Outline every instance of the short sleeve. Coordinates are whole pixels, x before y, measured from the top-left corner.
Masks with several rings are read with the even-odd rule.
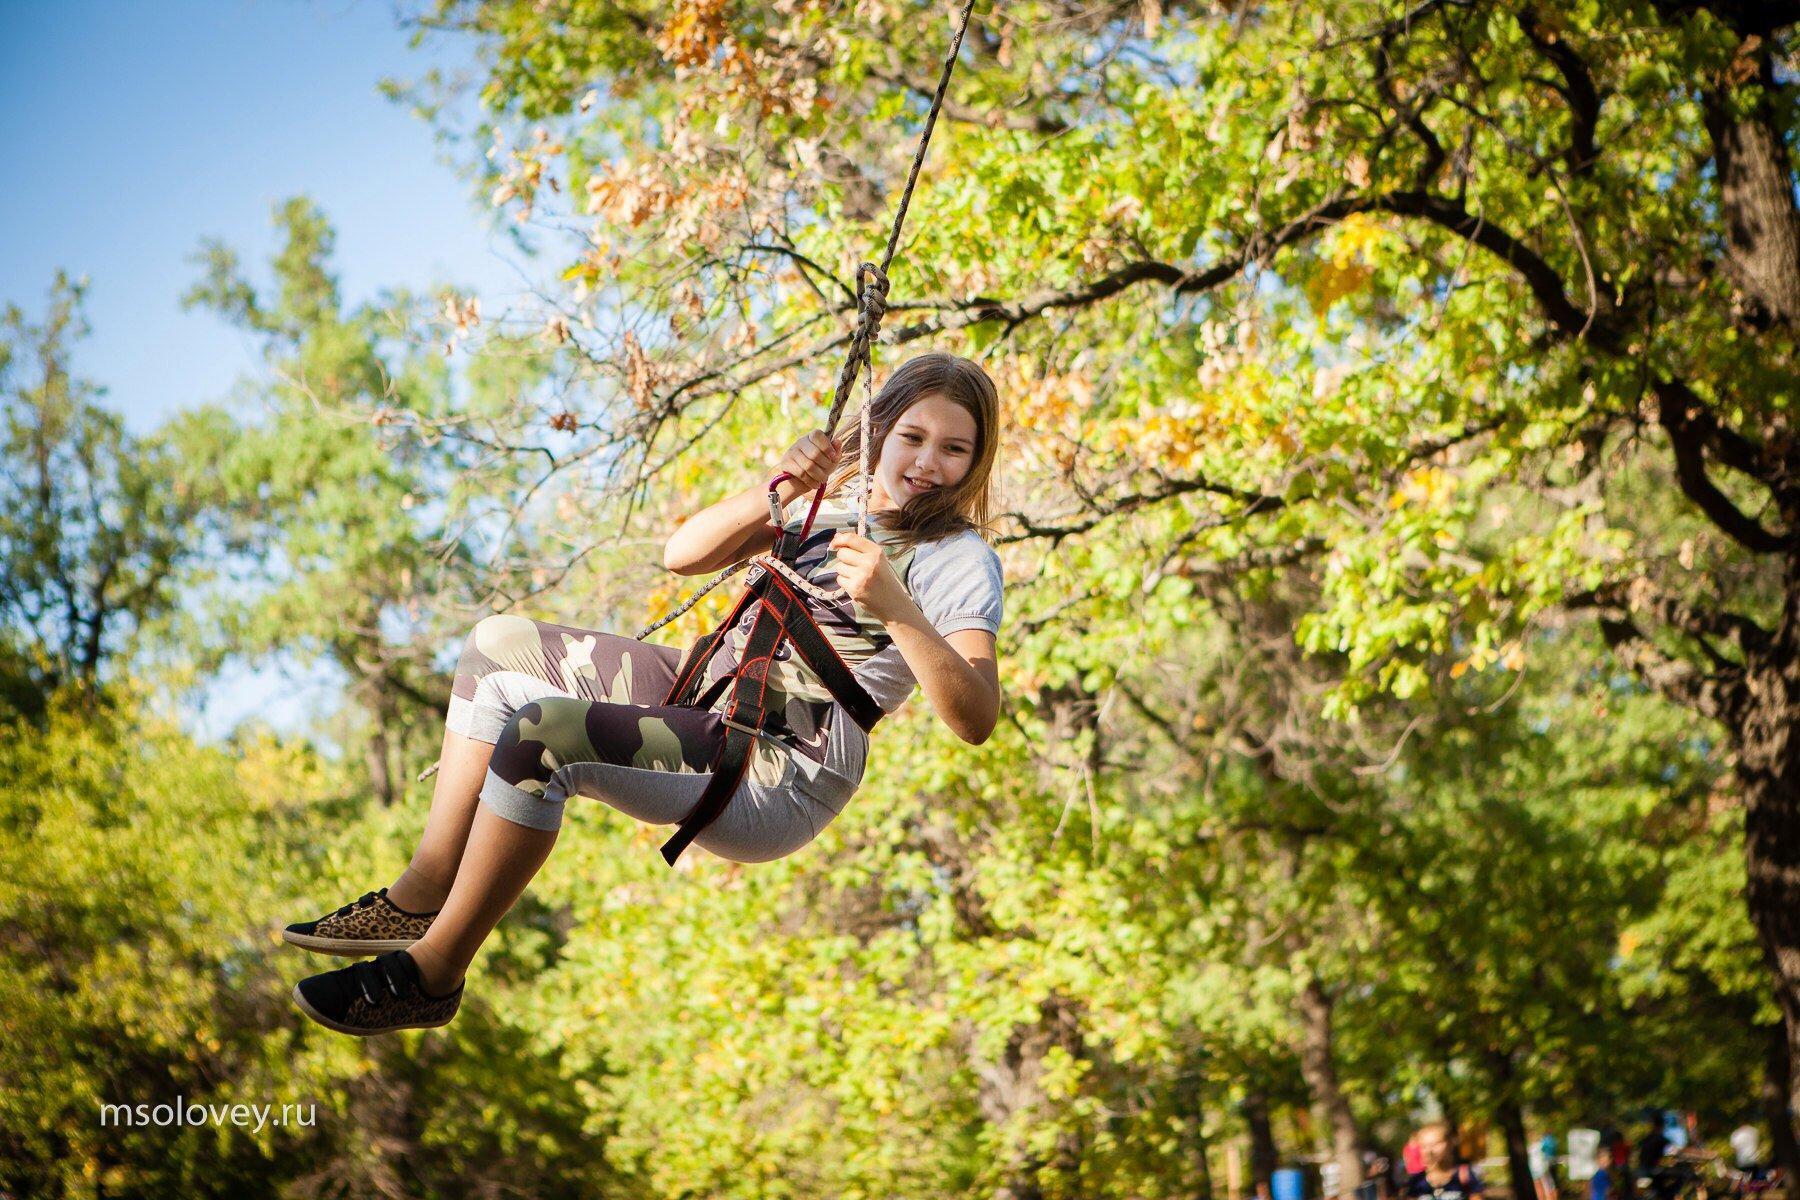
[[[1003,618],[1003,573],[999,555],[976,534],[965,533],[942,542],[919,547],[909,573],[908,589],[929,623],[940,635],[967,629],[982,629],[997,635]]]

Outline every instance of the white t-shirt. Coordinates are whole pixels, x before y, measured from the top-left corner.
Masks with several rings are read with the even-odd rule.
[[[1729,1143],[1732,1148],[1736,1166],[1743,1170],[1758,1166],[1761,1150],[1760,1132],[1753,1126],[1746,1124],[1735,1129],[1729,1137]]]
[[[941,635],[969,629],[982,629],[997,635],[1003,619],[1003,570],[998,554],[974,531],[964,531],[948,538],[918,545],[904,583],[929,624]],[[889,645],[852,669],[857,680],[889,715],[900,709],[918,686],[916,677],[897,647]],[[855,785],[863,778],[870,738],[856,722],[840,711],[833,722],[824,765],[825,771]]]
[[[795,699],[781,708],[797,740],[813,747],[811,753],[782,749],[760,738],[749,776],[760,782],[794,787],[839,812],[861,781],[867,761],[869,736],[823,689],[784,644],[776,674]],[[893,549],[875,517],[867,533],[882,549],[929,624],[941,635],[981,628],[997,635],[1003,618],[1003,573],[999,557],[972,529],[903,550]],[[879,621],[852,601],[828,612],[826,606],[808,596],[809,610],[861,685],[888,715],[900,709],[918,685],[914,673]],[[835,585],[835,555],[827,545],[838,529],[855,530],[857,517],[853,497],[831,497],[823,502],[798,562],[808,580],[829,587]],[[708,680],[735,668],[755,612],[752,607],[728,633],[708,669]],[[810,495],[796,499],[783,511],[784,526],[797,534],[813,501]],[[831,704],[829,730],[817,730],[811,719],[807,702]],[[729,689],[714,705],[722,709],[729,701]]]

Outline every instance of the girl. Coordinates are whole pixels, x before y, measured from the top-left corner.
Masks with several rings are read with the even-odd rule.
[[[1412,1175],[1404,1195],[1418,1200],[1479,1200],[1484,1186],[1473,1168],[1461,1161],[1447,1122],[1437,1121],[1422,1126],[1415,1135],[1423,1162],[1422,1170]]]
[[[569,795],[594,798],[651,825],[675,825],[695,806],[723,736],[729,685],[708,708],[662,705],[681,663],[679,650],[606,633],[497,614],[479,622],[468,637],[454,680],[433,801],[419,847],[394,883],[314,921],[287,926],[286,941],[325,953],[378,958],[301,980],[294,998],[307,1015],[334,1030],[357,1035],[447,1024],[461,1004],[464,975],[475,953],[548,857]],[[822,588],[842,588],[845,599],[805,598],[812,616],[866,691],[890,714],[920,685],[943,723],[971,745],[983,743],[996,725],[1000,696],[994,644],[1003,613],[1000,559],[984,539],[997,446],[998,402],[993,383],[975,362],[936,352],[902,364],[873,399],[868,537],[857,536],[855,497],[838,495],[858,472],[860,428],[855,422],[840,444],[816,430],[794,443],[774,470],[794,476],[779,486],[785,526],[799,532],[814,490],[824,484],[827,498],[795,563],[800,573]],[[785,642],[769,675],[776,704],[741,784],[694,844],[737,863],[767,861],[798,851],[839,814],[862,779],[868,737]],[[707,574],[773,548],[766,487],[758,485],[688,519],[666,543],[664,566],[683,575]],[[721,640],[704,676],[708,685],[734,671],[756,610],[753,604]]]

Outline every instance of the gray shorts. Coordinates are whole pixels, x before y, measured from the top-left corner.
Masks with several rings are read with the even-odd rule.
[[[519,616],[495,615],[481,620],[469,634],[456,673],[445,726],[453,732],[495,745],[495,754],[479,797],[500,817],[545,831],[560,828],[565,800],[573,794],[599,800],[638,820],[653,825],[676,825],[693,807],[711,776],[706,769],[724,733],[716,712],[661,705],[680,666],[680,651],[614,634],[540,622]],[[768,787],[745,777],[721,814],[693,842],[719,858],[748,863],[782,858],[810,842],[837,815],[827,804],[793,789]]]

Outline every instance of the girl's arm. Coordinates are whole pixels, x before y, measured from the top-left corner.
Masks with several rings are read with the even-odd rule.
[[[709,574],[773,547],[777,531],[770,524],[766,485],[758,485],[719,502],[688,518],[666,542],[663,560],[665,568],[679,575]],[[776,488],[784,507],[799,493],[793,480],[784,480]]]
[[[988,740],[998,720],[1000,691],[995,654],[996,636],[984,629],[964,629],[942,636],[931,626],[915,605],[912,612],[884,623],[936,713],[958,737],[976,746]]]
[[[719,502],[684,521],[665,545],[664,568],[681,575],[708,574],[772,548],[778,531],[769,524],[768,488],[764,485],[750,489]],[[841,457],[841,449],[820,429],[798,439],[769,475],[789,474],[775,489],[784,508],[796,497],[821,487]]]
[[[881,620],[938,715],[963,741],[978,745],[988,740],[998,720],[1000,692],[995,654],[996,636],[984,629],[962,629],[943,635],[932,626],[874,542],[846,528],[835,533],[830,547],[837,552],[837,582],[854,601]]]

